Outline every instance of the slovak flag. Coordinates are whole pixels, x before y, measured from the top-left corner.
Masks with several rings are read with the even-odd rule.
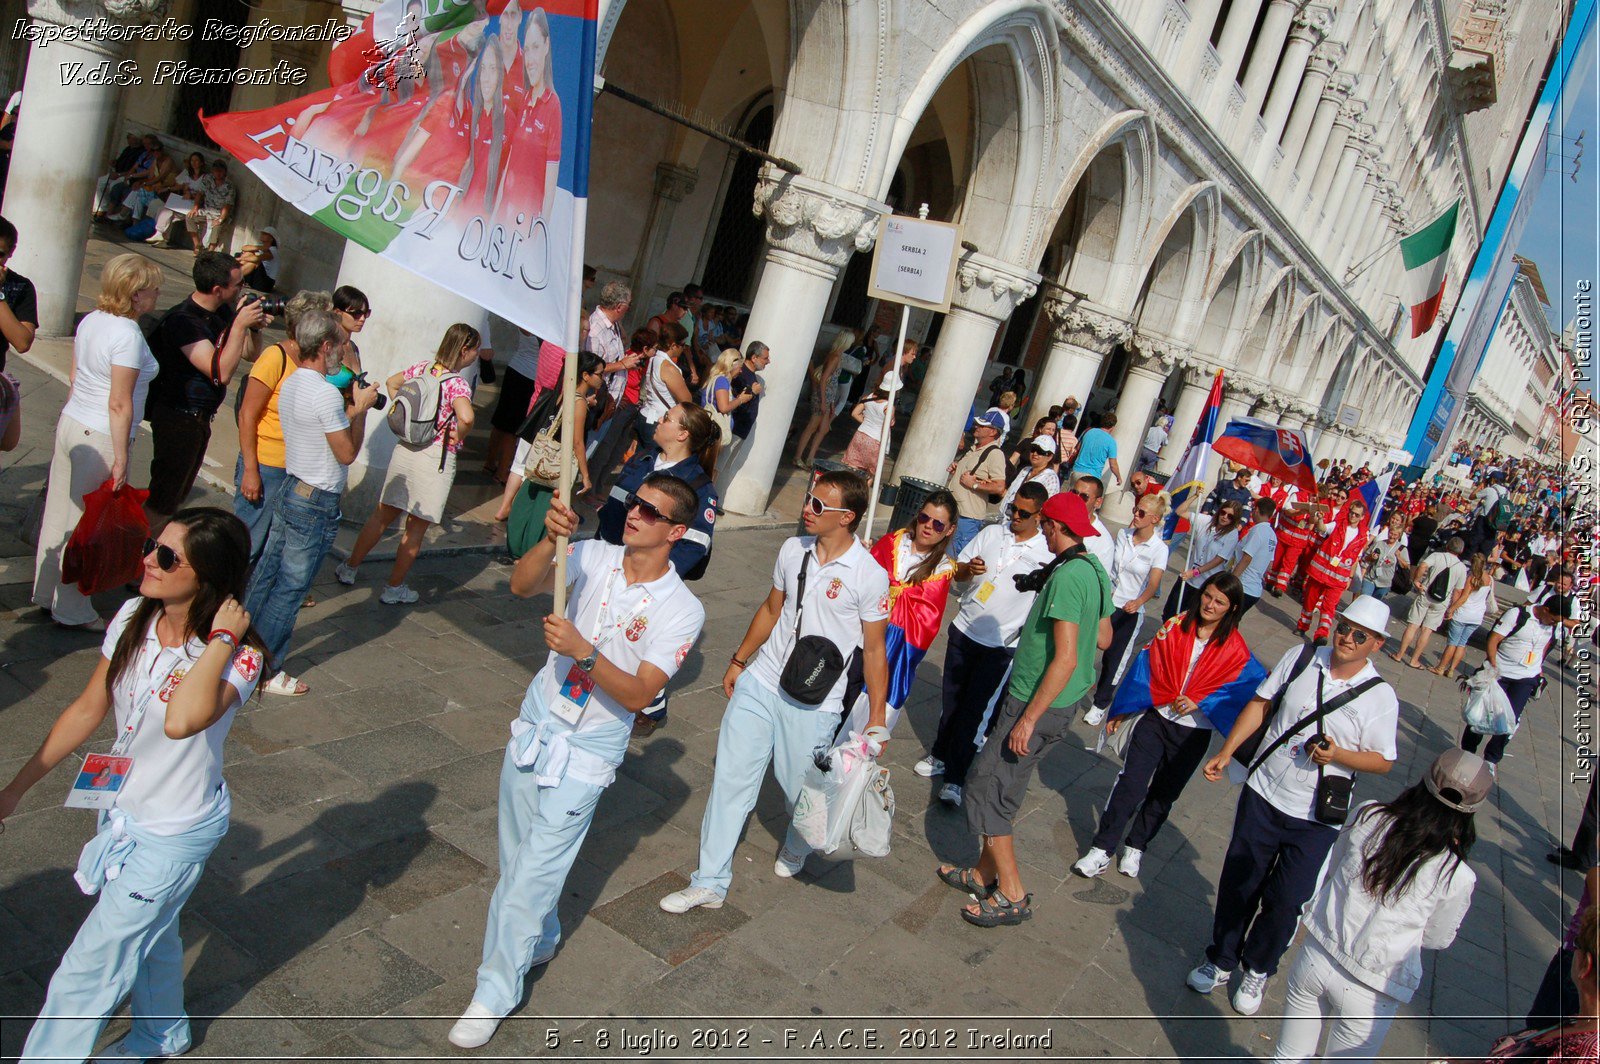
[[[1215,449],[1218,454],[1236,463],[1277,478],[1310,493],[1317,490],[1310,449],[1303,434],[1298,430],[1285,428],[1250,417],[1232,418],[1216,442]]]
[[[1365,502],[1368,511],[1369,527],[1376,528],[1379,521],[1379,511],[1383,501],[1387,496],[1393,475],[1391,471],[1360,485],[1356,490],[1357,495]]]
[[[1162,532],[1163,539],[1172,539],[1179,519],[1178,512],[1185,501],[1195,492],[1202,492],[1205,488],[1205,470],[1217,424],[1220,418],[1224,372],[1218,369],[1191,439],[1167,485],[1171,501]]]

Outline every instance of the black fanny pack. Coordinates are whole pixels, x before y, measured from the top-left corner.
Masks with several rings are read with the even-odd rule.
[[[800,636],[810,552],[805,552],[798,579],[794,645],[785,663],[779,682],[783,693],[803,705],[816,707],[826,699],[844,670],[844,657],[834,642],[821,635]]]

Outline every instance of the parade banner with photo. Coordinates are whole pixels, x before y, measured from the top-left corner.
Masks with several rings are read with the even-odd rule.
[[[337,45],[329,59],[330,88],[269,109],[202,117],[208,134],[283,198],[341,235],[540,336],[564,340],[575,332],[572,319],[579,284],[584,208],[587,192],[598,0],[384,0],[354,35]]]

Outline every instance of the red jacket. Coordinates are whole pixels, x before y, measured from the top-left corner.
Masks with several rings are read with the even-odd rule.
[[[1328,585],[1346,585],[1352,580],[1354,568],[1369,539],[1369,532],[1365,522],[1355,526],[1356,534],[1349,539],[1348,545],[1344,545],[1346,532],[1352,526],[1342,520],[1334,524],[1330,532],[1321,541],[1311,561],[1310,572],[1311,578]]]

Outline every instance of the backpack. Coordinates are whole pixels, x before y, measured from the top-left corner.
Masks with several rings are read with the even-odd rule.
[[[1447,564],[1431,580],[1426,590],[1427,598],[1434,603],[1445,603],[1449,596],[1449,589],[1450,577],[1453,567]]]
[[[405,380],[399,388],[390,404],[386,420],[400,445],[412,450],[423,450],[430,446],[441,433],[440,419],[442,400],[442,385],[446,379],[459,378],[459,374],[449,373],[438,376],[427,370],[418,376]]]
[[[1514,507],[1506,493],[1502,491],[1497,493],[1495,501],[1491,506],[1486,516],[1486,520],[1490,528],[1497,532],[1507,531],[1512,523],[1514,516]]]

